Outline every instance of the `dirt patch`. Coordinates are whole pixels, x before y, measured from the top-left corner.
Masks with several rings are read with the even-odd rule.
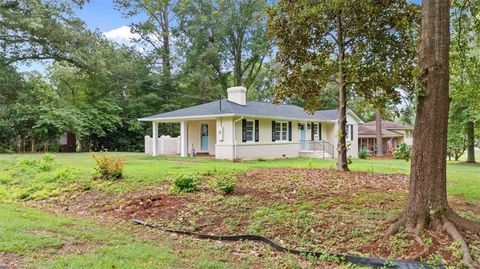
[[[115,215],[117,217],[126,220],[131,220],[132,218],[149,219],[172,219],[176,217],[179,211],[183,209],[190,200],[186,197],[182,197],[165,194],[157,194],[152,196],[148,195],[131,198],[123,199],[119,205],[110,206],[105,208],[104,212]]]
[[[6,269],[21,269],[25,268],[22,264],[22,257],[18,255],[14,255],[14,254],[0,252],[0,267],[4,267]]]

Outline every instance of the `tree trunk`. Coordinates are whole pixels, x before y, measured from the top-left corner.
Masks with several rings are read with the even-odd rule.
[[[428,228],[445,231],[456,241],[460,243],[464,263],[471,268],[479,269],[480,267],[473,259],[470,253],[466,242],[457,228],[468,229],[480,234],[480,223],[462,218],[449,207],[447,199],[446,176],[447,138],[448,116],[450,103],[449,92],[449,52],[450,34],[449,30],[450,8],[450,1],[444,0],[424,0],[422,4],[422,30],[419,51],[419,59],[420,73],[418,79],[421,86],[421,91],[418,97],[417,115],[413,135],[413,148],[409,192],[406,205],[402,215],[395,219],[387,232],[387,236],[396,233],[401,227],[405,227],[405,231],[414,236],[416,242],[424,248],[414,259],[428,253],[428,246],[424,243],[420,236],[424,229]]]
[[[449,44],[450,40],[449,31],[449,13],[450,1],[424,0],[422,4],[422,29],[419,53],[420,74],[419,81],[422,91],[418,98],[417,110],[415,126],[415,132],[413,132],[413,146],[409,192],[405,211],[407,228],[424,227],[429,221],[443,217],[448,207],[446,192],[446,166],[448,114],[450,101],[449,96]]]
[[[170,38],[169,19],[169,5],[165,3],[162,7],[162,16],[161,20],[162,22],[161,28],[162,26],[162,37],[163,41],[162,52],[162,71],[165,89],[167,93],[173,94],[172,90],[173,91],[171,75],[171,70],[170,47],[170,41],[169,36]]]
[[[376,143],[377,151],[376,156],[379,157],[384,157],[383,148],[382,126],[382,120],[381,116],[380,111],[378,111],[375,113],[376,123]]]
[[[347,155],[346,136],[346,102],[347,102],[345,82],[345,75],[343,67],[345,48],[342,25],[341,16],[341,12],[338,13],[336,18],[337,36],[338,60],[338,77],[339,99],[338,122],[338,143],[337,147],[338,155],[337,166],[337,170],[344,171],[348,171]]]
[[[475,125],[473,121],[468,121],[466,126],[467,132],[467,163],[476,163],[475,154]]]
[[[36,152],[35,142],[35,138],[33,137],[31,137],[31,152],[34,153]]]

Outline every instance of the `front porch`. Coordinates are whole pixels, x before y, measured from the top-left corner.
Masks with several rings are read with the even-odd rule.
[[[161,122],[156,121],[152,122],[152,137],[146,136],[145,139],[145,153],[150,154],[153,156],[166,155],[170,156],[175,155],[179,155],[183,157],[199,155],[200,156],[215,156],[216,132],[216,119],[202,119],[200,120],[174,122],[165,122],[167,123],[180,124],[180,135],[176,137],[172,137],[168,135],[162,134],[159,138],[159,125]]]

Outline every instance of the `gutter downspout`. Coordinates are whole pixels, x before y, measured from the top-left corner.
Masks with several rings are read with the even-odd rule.
[[[234,158],[233,158],[234,160],[237,159],[237,145],[236,134],[236,130],[235,126],[236,122],[237,122],[244,119],[243,115],[242,117],[238,119],[233,121],[233,130],[234,146]]]

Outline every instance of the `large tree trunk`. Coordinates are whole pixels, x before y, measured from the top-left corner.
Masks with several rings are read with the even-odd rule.
[[[345,74],[343,69],[343,65],[345,50],[345,46],[343,37],[343,33],[341,17],[341,13],[339,13],[336,18],[337,36],[338,58],[338,76],[339,98],[338,123],[338,143],[337,148],[338,152],[337,169],[343,171],[348,171],[347,155],[346,136],[346,99]]]
[[[467,130],[467,163],[476,163],[475,154],[475,125],[473,121],[468,121],[467,124],[466,128]]]
[[[413,134],[413,148],[410,179],[409,196],[406,207],[407,221],[407,226],[425,225],[432,217],[443,215],[448,207],[446,192],[446,165],[448,114],[450,101],[449,96],[449,44],[450,40],[449,33],[449,1],[427,0],[422,3],[422,30],[419,54],[419,61],[421,73],[419,79],[422,89],[418,99],[415,127]]]
[[[384,155],[383,150],[383,146],[382,127],[382,120],[381,116],[380,111],[378,111],[375,113],[376,123],[376,143],[377,151],[376,156],[379,157],[383,157]]]
[[[462,218],[450,208],[447,201],[446,174],[448,114],[450,101],[449,94],[449,48],[450,38],[449,34],[450,0],[424,0],[422,4],[422,29],[419,56],[420,74],[418,79],[421,86],[421,90],[418,100],[415,128],[413,135],[413,148],[408,199],[402,215],[397,218],[387,231],[387,235],[395,234],[402,226],[410,234],[414,236],[416,241],[425,249],[415,258],[428,252],[428,247],[423,242],[420,235],[425,228],[430,228],[447,232],[455,240],[460,242],[464,262],[472,268],[479,268],[472,258],[468,250],[468,246],[456,227],[467,229],[480,233],[480,224]]]

